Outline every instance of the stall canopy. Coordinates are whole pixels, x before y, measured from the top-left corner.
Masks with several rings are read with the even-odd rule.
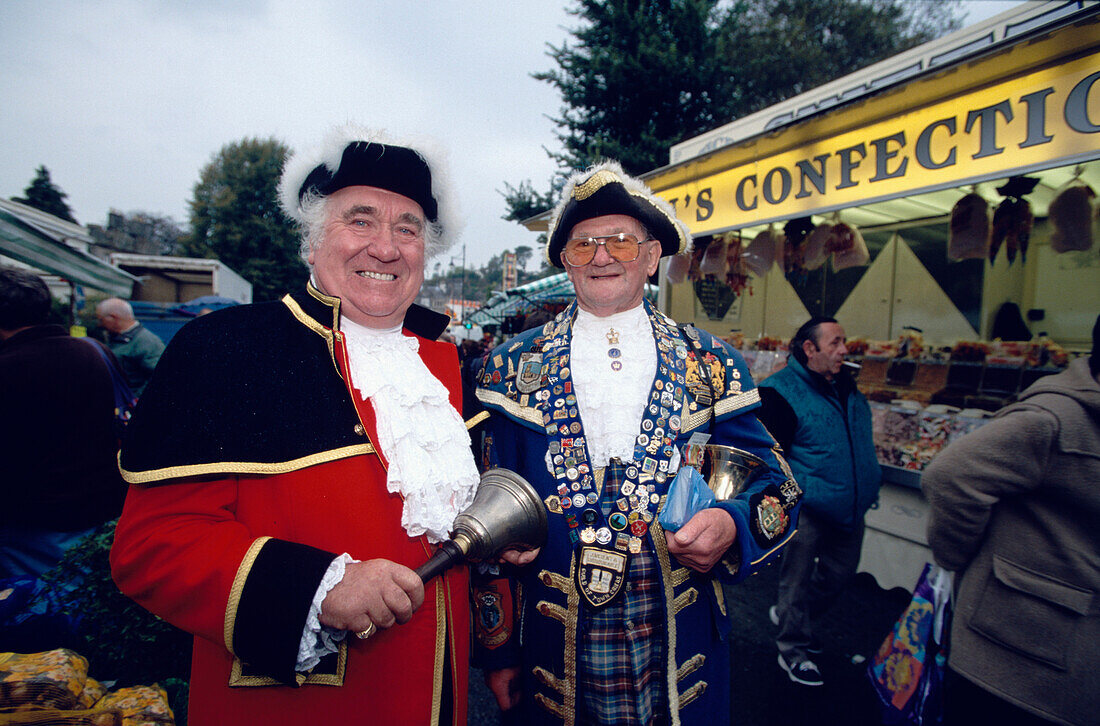
[[[517,315],[525,315],[556,304],[568,304],[575,296],[574,286],[565,273],[560,273],[504,291],[494,293],[486,304],[472,314],[466,321],[476,325],[499,324],[507,318]],[[656,300],[657,286],[647,284],[646,295],[651,300]]]
[[[843,210],[845,220],[864,228],[946,215],[958,199],[975,185],[984,184],[979,193],[989,194],[1009,177],[1026,174],[1041,180],[1030,200],[1035,216],[1046,216],[1049,199],[1075,178],[1093,185],[1100,181],[1098,133],[1100,125],[1100,3],[1022,3],[1017,14],[955,33],[785,102],[782,109],[771,108],[673,149],[674,164],[646,175],[649,186],[671,203],[695,236],[740,229],[753,233],[773,222]]]
[[[124,298],[129,298],[137,278],[65,242],[66,235],[59,232],[44,219],[52,216],[13,202],[0,199],[0,254],[35,268],[58,276],[69,282]]]

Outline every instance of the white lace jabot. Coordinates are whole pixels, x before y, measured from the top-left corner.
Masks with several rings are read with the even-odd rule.
[[[365,400],[369,399],[376,415],[377,445],[388,462],[387,489],[404,497],[402,525],[412,538],[426,533],[429,541],[437,543],[447,539],[456,515],[470,504],[480,479],[473,458],[469,435],[462,419],[450,402],[447,389],[428,369],[417,353],[419,345],[417,338],[403,335],[400,327],[384,330],[366,328],[342,316],[341,329],[346,337],[352,382]]]
[[[635,444],[644,410],[656,374],[657,358],[651,324],[643,304],[632,309],[606,317],[598,317],[579,308],[573,325],[571,349],[572,377],[591,462],[597,467],[605,467],[611,457],[625,462],[633,459]],[[608,335],[614,329],[618,343],[609,343]],[[621,370],[613,370],[611,364],[614,360],[622,363]],[[617,348],[620,354],[614,358],[609,356],[610,348]]]

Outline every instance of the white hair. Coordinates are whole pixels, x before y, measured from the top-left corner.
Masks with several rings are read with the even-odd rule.
[[[114,315],[124,320],[130,320],[134,319],[132,307],[129,302],[116,297],[112,297],[102,300],[96,307],[96,311],[105,315]]]
[[[354,124],[347,124],[333,128],[327,133],[320,145],[292,154],[285,164],[278,188],[279,201],[284,213],[299,226],[301,236],[300,255],[307,264],[309,254],[323,242],[323,228],[327,211],[327,196],[309,193],[299,198],[300,189],[311,172],[322,163],[333,173],[338,169],[346,146],[356,142],[376,143],[409,148],[418,154],[428,166],[431,176],[432,194],[438,205],[437,221],[425,220],[425,258],[430,259],[441,254],[451,247],[461,232],[462,225],[456,196],[453,192],[445,151],[434,141],[424,138],[395,139],[383,131],[371,129]]]

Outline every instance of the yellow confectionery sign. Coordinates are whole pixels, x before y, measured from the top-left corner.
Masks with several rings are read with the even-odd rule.
[[[772,155],[762,150],[755,160],[668,188],[654,185],[696,235],[739,228],[993,179],[1100,157],[1100,53],[1092,53],[913,110],[902,109],[900,115],[836,135],[819,138]],[[796,128],[778,132],[776,138]]]

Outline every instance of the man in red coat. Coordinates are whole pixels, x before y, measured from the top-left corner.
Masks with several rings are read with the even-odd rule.
[[[302,228],[302,252],[312,271],[310,284],[276,302],[231,308],[200,317],[180,330],[164,354],[131,422],[119,463],[130,488],[111,554],[113,574],[122,591],[164,619],[195,634],[189,712],[191,724],[281,724],[326,723],[465,724],[469,620],[466,570],[459,567],[426,584],[413,572],[447,536],[455,516],[471,502],[478,477],[461,411],[461,390],[456,348],[436,341],[447,318],[412,304],[423,281],[425,257],[443,251],[456,232],[439,162],[422,146],[412,148],[352,126],[334,131],[318,149],[289,159],[280,184],[281,206]]]

